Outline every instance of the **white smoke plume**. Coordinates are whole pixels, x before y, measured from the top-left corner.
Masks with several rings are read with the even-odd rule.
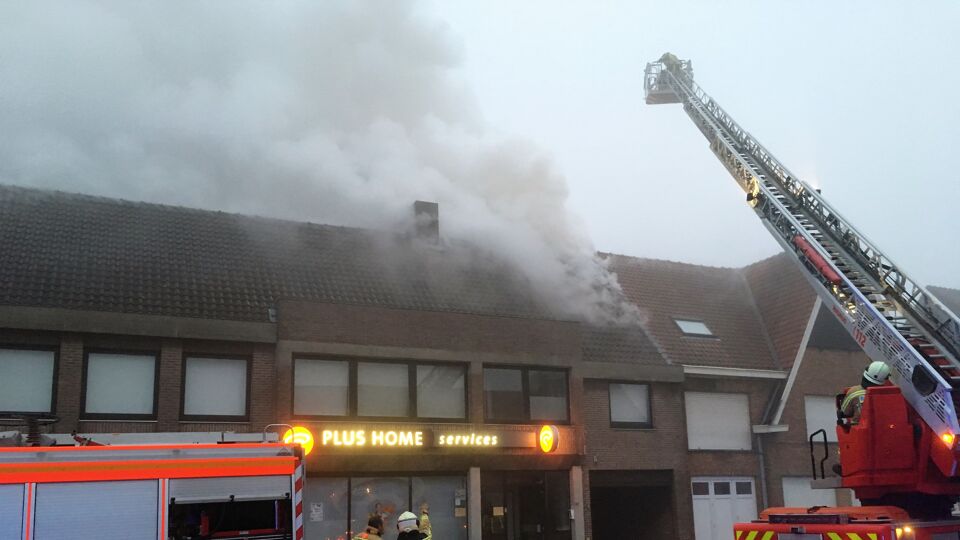
[[[415,3],[401,1],[249,2],[70,2],[8,2],[0,5],[0,182],[333,224],[390,229],[409,226],[413,199],[439,201],[443,235],[476,243],[519,268],[568,314],[594,321],[622,320],[636,314],[618,301],[619,285],[596,255],[579,222],[566,207],[566,184],[547,156],[530,143],[492,135],[455,70],[461,60],[457,40],[442,23],[422,17]]]

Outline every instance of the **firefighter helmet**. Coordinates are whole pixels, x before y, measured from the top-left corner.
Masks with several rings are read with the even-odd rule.
[[[863,377],[866,381],[875,385],[881,385],[886,382],[890,375],[890,369],[888,365],[881,361],[874,361],[863,371]]]
[[[406,511],[398,516],[397,527],[399,531],[404,532],[417,531],[419,527],[419,520],[416,515],[409,511]]]

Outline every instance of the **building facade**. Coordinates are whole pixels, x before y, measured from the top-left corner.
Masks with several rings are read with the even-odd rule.
[[[468,247],[439,241],[435,206],[419,205],[429,226],[398,235],[10,187],[0,187],[0,417],[40,417],[44,432],[121,440],[124,434],[181,432],[183,439],[225,432],[258,434],[272,424],[302,424],[313,432],[317,443],[308,460],[303,512],[307,539],[348,538],[377,513],[390,525],[405,509],[428,515],[436,538],[485,539],[604,539],[618,536],[707,540],[725,538],[734,520],[752,519],[763,506],[850,503],[850,493],[809,490],[808,434],[821,428],[831,433],[830,404],[837,385],[856,383],[866,360],[817,301],[786,254],[740,269],[715,268],[608,255],[626,296],[643,313],[643,326],[601,327],[556,315],[523,279],[504,266],[482,261]],[[555,443],[547,454],[539,445],[546,425]]]

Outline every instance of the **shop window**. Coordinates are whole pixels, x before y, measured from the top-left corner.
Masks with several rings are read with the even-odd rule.
[[[201,420],[215,417],[220,420],[229,420],[244,421],[248,416],[247,399],[249,360],[240,358],[196,357],[189,356],[184,359],[183,394],[183,404],[182,417],[187,420],[194,419]]]
[[[649,384],[609,383],[610,418],[612,427],[621,428],[648,428],[652,426],[650,406]]]
[[[417,415],[422,418],[431,418],[444,419],[448,418],[461,419],[466,418],[466,395],[465,390],[466,366],[434,365],[416,365],[417,377]]]
[[[13,348],[0,348],[0,411],[23,413],[48,413],[53,411],[53,398],[55,363],[55,352],[51,350],[36,350]]]
[[[691,336],[700,336],[711,337],[715,335],[704,322],[696,320],[675,318],[674,321],[683,333],[683,334]]]
[[[409,479],[404,477],[393,478],[352,478],[350,494],[351,529],[354,533],[363,531],[370,517],[378,515],[383,519],[385,531],[397,532],[397,517],[403,512],[409,510]]]
[[[835,397],[829,396],[816,396],[809,395],[804,396],[805,418],[807,430],[807,438],[813,433],[821,429],[825,430],[828,442],[837,442],[836,426],[837,418]]]
[[[303,502],[303,517],[305,537],[322,539],[353,538],[349,531],[349,482],[347,478],[310,477],[304,485]]]
[[[432,538],[441,538],[455,540],[467,540],[467,499],[466,478],[461,476],[426,476],[412,478],[412,504],[409,508],[418,515],[423,523],[424,510],[427,514]]]
[[[397,533],[396,523],[399,515],[408,510],[416,513],[421,520],[421,527],[427,521],[422,518],[427,513],[432,537],[456,540],[467,540],[467,493],[465,476],[430,476],[407,477],[362,477],[344,478],[311,477],[304,487],[303,509],[305,538],[352,538],[363,532],[370,517],[378,514],[384,521],[386,533],[383,538],[395,538]]]
[[[359,416],[380,417],[405,417],[410,416],[410,393],[409,366],[405,364],[399,364],[360,362],[358,366],[357,375],[358,382],[357,387],[358,403],[357,408]]]
[[[156,417],[156,384],[157,356],[153,354],[135,354],[88,352],[86,356],[85,369],[84,402],[84,417],[91,418],[151,419]]]
[[[377,362],[347,359],[294,358],[293,414],[298,417],[416,418],[421,419],[465,420],[467,415],[466,394],[467,365],[406,362]]]
[[[568,389],[566,371],[541,369],[488,367],[484,369],[484,391],[485,417],[487,422],[498,422],[517,423],[533,421],[545,421],[566,422],[568,418]]]
[[[684,393],[687,423],[688,449],[693,450],[748,450],[752,449],[748,396],[744,394],[688,392]]]
[[[350,377],[350,364],[345,361],[297,358],[294,362],[294,414],[304,416],[345,416],[349,415]]]

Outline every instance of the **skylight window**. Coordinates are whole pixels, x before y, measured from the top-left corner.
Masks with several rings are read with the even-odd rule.
[[[698,336],[714,336],[714,335],[704,322],[700,321],[685,319],[676,319],[675,317],[674,321],[685,335]]]

